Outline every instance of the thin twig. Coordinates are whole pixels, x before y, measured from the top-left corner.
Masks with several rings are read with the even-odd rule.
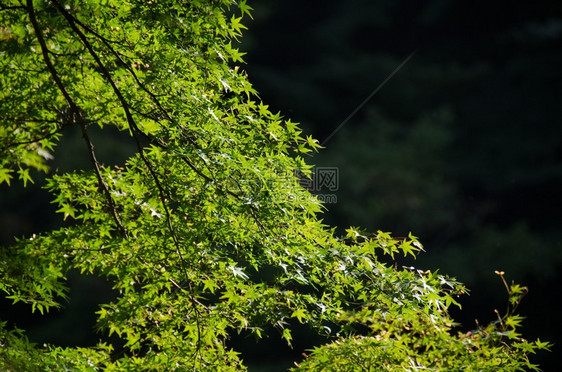
[[[37,137],[24,141],[15,142],[11,142],[4,146],[0,148],[0,152],[10,148],[24,145],[28,145],[34,143],[36,143],[53,136],[54,135],[62,131],[65,127],[65,125],[61,125],[63,126],[59,127],[52,131],[39,137]],[[34,122],[29,120],[25,122]],[[57,121],[52,121],[57,123],[59,122]]]

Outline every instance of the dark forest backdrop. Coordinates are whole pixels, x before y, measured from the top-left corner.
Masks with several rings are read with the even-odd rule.
[[[472,290],[473,295],[463,299],[463,311],[456,316],[467,330],[473,328],[475,317],[484,322],[495,318],[490,308],[503,308],[507,296],[494,270],[504,270],[508,278],[531,287],[522,309],[526,335],[560,343],[562,330],[559,307],[562,246],[560,235],[562,196],[562,9],[558,3],[502,2],[434,0],[380,1],[365,0],[325,1],[270,0],[252,3],[256,12],[243,41],[249,77],[265,102],[302,125],[321,142],[413,52],[414,56],[325,144],[325,148],[308,162],[340,169],[336,203],[327,204],[326,221],[341,228],[360,225],[371,231],[390,231],[399,236],[412,232],[423,241],[426,251],[415,263],[416,267],[436,269],[455,276]],[[26,316],[30,309],[2,304],[2,318],[9,318],[28,330],[32,340],[70,345],[96,343],[92,329],[96,305],[111,295],[108,285],[99,279],[78,277],[73,283],[72,301],[62,312],[51,315],[50,321]],[[10,243],[13,237],[51,229],[60,221],[45,222],[54,210],[47,193],[33,186],[23,189],[1,185],[0,190],[0,245]],[[89,162],[82,152],[78,133],[67,132],[52,167],[61,170],[76,169]],[[105,136],[96,149],[106,147],[105,158],[114,163],[126,159],[129,150]],[[555,371],[560,347],[556,344],[551,354],[543,353],[540,358],[544,371]],[[270,355],[281,354],[284,350],[272,350]]]

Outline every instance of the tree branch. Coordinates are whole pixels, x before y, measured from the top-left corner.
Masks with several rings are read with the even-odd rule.
[[[57,86],[63,95],[70,108],[71,115],[81,127],[83,137],[87,145],[88,150],[99,184],[103,191],[109,204],[112,216],[118,228],[125,237],[127,237],[127,233],[118,216],[117,209],[110,192],[109,188],[102,175],[99,163],[96,157],[93,144],[88,134],[85,121],[82,117],[81,111],[68,92],[49,56],[49,51],[45,41],[40,27],[37,20],[32,0],[27,0],[26,7],[29,17],[38,41],[40,45],[43,58],[45,62],[46,66]]]
[[[108,70],[98,54],[83,32],[79,29],[75,20],[58,1],[52,0],[52,3],[68,22],[71,28],[82,42],[99,67],[102,75],[111,87],[125,113],[126,120],[130,128],[141,158],[143,162],[146,166],[156,186],[160,200],[166,216],[167,226],[171,236],[178,255],[185,278],[188,280],[188,273],[185,260],[181,251],[179,240],[174,229],[172,221],[171,214],[166,201],[166,195],[167,193],[150,161],[146,156],[145,152],[138,135],[141,134],[147,137],[140,129],[136,123],[132,114],[128,103]]]

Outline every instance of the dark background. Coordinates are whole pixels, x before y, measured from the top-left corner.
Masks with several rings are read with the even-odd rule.
[[[507,294],[494,270],[504,270],[507,278],[530,288],[519,310],[525,316],[523,336],[560,343],[562,328],[559,313],[562,246],[560,235],[562,200],[562,10],[561,2],[413,0],[368,0],[324,1],[273,0],[254,2],[254,18],[243,41],[249,77],[264,101],[301,125],[322,143],[413,51],[415,55],[308,162],[322,166],[339,168],[337,203],[327,205],[326,221],[341,228],[360,225],[371,231],[382,230],[405,236],[409,231],[420,238],[426,250],[413,264],[418,267],[436,269],[466,283],[472,294],[462,299],[463,310],[454,314],[466,330],[474,328],[476,318],[482,323],[496,319],[493,310],[505,311]],[[552,353],[541,352],[535,359],[545,371],[557,371],[560,346],[555,344]]]
[[[559,310],[562,245],[560,236],[562,197],[562,11],[558,2],[502,2],[435,0],[366,0],[326,1],[266,0],[250,2],[255,9],[253,21],[245,21],[249,28],[242,40],[242,49],[248,52],[245,68],[261,97],[273,109],[301,125],[321,143],[415,50],[415,54],[325,145],[325,149],[308,159],[310,163],[340,169],[336,203],[329,204],[324,219],[342,230],[350,225],[393,232],[397,237],[411,232],[422,240],[427,251],[411,264],[421,268],[437,269],[465,283],[472,292],[462,300],[463,310],[454,312],[464,331],[474,328],[474,318],[483,323],[495,319],[493,309],[504,310],[508,296],[494,270],[505,270],[507,278],[531,289],[519,310],[526,318],[523,330],[524,336],[560,343],[562,329]],[[92,332],[97,304],[111,299],[110,286],[101,279],[72,274],[70,300],[63,310],[46,317],[28,316],[30,308],[0,303],[0,318],[26,329],[32,341],[69,345],[93,345],[101,336]],[[10,244],[13,236],[28,235],[60,226],[60,219],[39,183],[26,189],[0,186],[0,245]],[[251,371],[285,369],[317,340],[304,331],[295,335],[295,349],[290,351],[273,334],[261,348],[242,336],[234,336],[232,342],[252,364]],[[52,167],[61,171],[90,166],[79,134],[67,130]],[[105,162],[118,165],[131,150],[106,133],[93,139]],[[552,353],[542,352],[533,359],[546,371],[555,371],[561,346],[555,345]]]

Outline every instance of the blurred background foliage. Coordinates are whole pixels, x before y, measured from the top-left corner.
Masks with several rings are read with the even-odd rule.
[[[503,310],[508,296],[493,270],[504,270],[507,277],[531,288],[520,310],[525,317],[524,335],[561,344],[562,326],[559,303],[562,262],[561,218],[562,190],[562,4],[558,2],[460,2],[449,0],[350,0],[327,1],[266,0],[253,2],[254,16],[242,41],[248,75],[265,103],[300,124],[321,142],[415,50],[414,56],[325,145],[325,149],[307,160],[312,164],[339,168],[337,203],[327,205],[325,221],[343,230],[350,225],[391,232],[398,237],[412,231],[424,244],[426,251],[416,262],[403,262],[453,275],[471,289],[472,295],[463,299],[463,311],[456,316],[465,331],[474,328],[474,318],[483,322],[495,319],[493,309]],[[44,318],[27,316],[29,309],[0,302],[1,317],[28,330],[31,340],[66,345],[92,345],[101,337],[93,332],[93,308],[112,297],[110,286],[100,278],[70,275],[70,303],[61,311]],[[50,196],[36,184],[26,187],[0,185],[0,245],[10,244],[15,236],[29,235],[61,226],[60,216],[55,216]],[[289,366],[302,350],[312,345],[304,332],[292,353],[273,338],[257,349],[252,340],[234,336],[233,342],[248,344],[240,348],[256,366],[253,370],[275,370],[270,362],[280,359],[279,368]],[[56,173],[90,166],[79,132],[66,131],[51,166]],[[92,139],[105,164],[122,164],[133,149],[123,136],[105,129]],[[546,372],[556,370],[560,346],[555,345],[552,353],[544,353],[536,359]]]

